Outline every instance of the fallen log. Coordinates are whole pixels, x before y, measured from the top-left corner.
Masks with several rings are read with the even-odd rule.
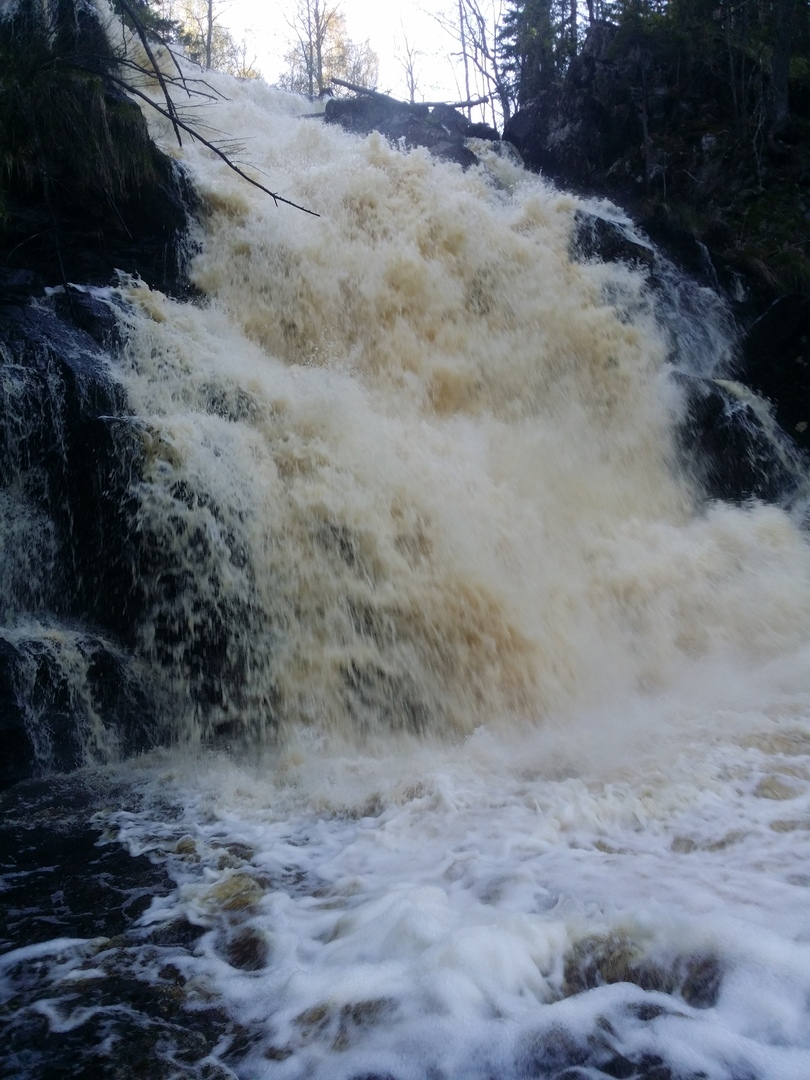
[[[473,100],[452,103],[436,101],[412,102],[405,102],[390,95],[343,80],[334,76],[331,81],[334,84],[359,94],[368,96],[376,99],[406,107],[413,106],[437,107],[444,106],[451,108],[468,108],[488,103],[490,99],[486,96]]]

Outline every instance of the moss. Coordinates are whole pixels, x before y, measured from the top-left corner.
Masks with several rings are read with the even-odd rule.
[[[186,224],[185,190],[172,163],[152,144],[141,109],[119,86],[118,58],[92,7],[70,0],[21,0],[14,16],[0,19],[0,266],[37,272],[51,279],[108,283],[116,269],[140,272],[149,283],[171,288],[167,279],[181,274],[173,246]]]
[[[125,99],[110,100],[101,75],[72,68],[68,60],[43,49],[41,28],[35,26],[18,33],[5,31],[6,41],[0,45],[0,67],[3,71],[0,101],[0,181],[5,197],[38,195],[47,200],[82,202],[89,196],[117,200],[128,197],[133,188],[156,181],[153,152],[144,120],[137,106]]]

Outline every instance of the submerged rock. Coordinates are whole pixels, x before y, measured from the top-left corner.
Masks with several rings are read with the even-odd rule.
[[[0,896],[0,960],[6,993],[2,1008],[4,1035],[0,1048],[0,1073],[15,1080],[52,1080],[56,1077],[114,1077],[124,1080],[185,1077],[203,1080],[233,1080],[235,1074],[219,1059],[237,1046],[240,1029],[222,1009],[207,1005],[186,988],[182,969],[202,928],[179,922],[140,926],[139,919],[157,897],[166,896],[174,886],[166,873],[145,855],[133,856],[119,843],[106,837],[93,817],[111,804],[135,809],[139,800],[132,789],[86,774],[79,779],[54,777],[23,783],[0,796],[0,870],[7,882]]]
[[[660,959],[647,953],[639,944],[625,935],[613,933],[586,937],[575,943],[565,959],[563,991],[566,996],[578,994],[596,987],[627,982],[644,990],[679,996],[691,1007],[703,1009],[712,1007],[716,1004],[723,976],[722,966],[718,957],[710,953],[700,953]]]
[[[574,216],[574,228],[570,245],[571,256],[576,259],[583,260],[595,259],[606,262],[624,262],[649,268],[653,267],[656,260],[655,248],[640,237],[633,235],[621,221],[613,220],[580,210],[576,210]]]

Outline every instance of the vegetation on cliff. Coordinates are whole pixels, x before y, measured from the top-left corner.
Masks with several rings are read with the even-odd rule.
[[[94,5],[71,0],[22,0],[0,18],[0,283],[18,280],[20,272],[45,275],[49,279],[108,283],[115,269],[139,273],[147,282],[171,289],[181,283],[176,246],[194,199],[181,170],[152,144],[139,102],[148,104],[171,123],[179,143],[185,137],[202,143],[242,177],[280,203],[297,205],[270,191],[232,159],[234,140],[217,143],[201,134],[192,108],[196,99],[215,95],[205,80],[187,75],[169,49],[160,54],[165,25],[145,0],[114,0],[113,10],[118,20],[107,27]]]
[[[7,275],[24,271],[67,279],[107,282],[114,268],[140,272],[147,279],[175,277],[171,245],[187,222],[181,178],[170,161],[153,146],[141,110],[112,78],[121,63],[92,8],[60,0],[52,3],[22,3],[0,22],[0,269]]]
[[[660,228],[687,232],[706,245],[722,267],[743,273],[763,297],[810,289],[810,5],[806,0],[671,0],[667,3],[630,0],[588,5],[589,19],[577,22],[577,6],[555,0],[517,0],[502,32],[503,54],[523,116],[505,131],[526,155],[528,163],[578,187],[613,195]]]

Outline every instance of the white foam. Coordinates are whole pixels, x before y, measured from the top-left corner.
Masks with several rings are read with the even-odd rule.
[[[155,922],[183,913],[209,930],[187,965],[201,994],[216,992],[254,1033],[246,1076],[335,1080],[370,1073],[404,1078],[551,1075],[571,1063],[659,1054],[681,1075],[804,1080],[810,1071],[807,887],[810,850],[810,728],[807,687],[810,569],[806,541],[778,508],[701,508],[675,469],[670,428],[678,397],[665,383],[667,348],[642,278],[629,269],[571,262],[567,253],[576,201],[506,163],[468,172],[294,117],[299,105],[265,87],[228,84],[229,99],[205,114],[221,130],[252,133],[249,155],[262,176],[323,215],[317,220],[273,207],[194,145],[182,152],[204,197],[206,221],[192,275],[208,301],[188,306],[132,286],[126,388],[150,429],[150,459],[138,497],[161,542],[194,581],[202,609],[234,611],[228,644],[246,672],[240,696],[215,717],[254,738],[249,761],[200,754],[157,755],[134,766],[148,797],[143,814],[109,817],[133,850],[167,860],[179,887],[144,917]],[[228,941],[249,927],[267,947],[266,964],[248,972],[228,963]],[[172,795],[182,812],[170,823],[148,807]],[[208,539],[204,558],[187,540],[199,528]]]

